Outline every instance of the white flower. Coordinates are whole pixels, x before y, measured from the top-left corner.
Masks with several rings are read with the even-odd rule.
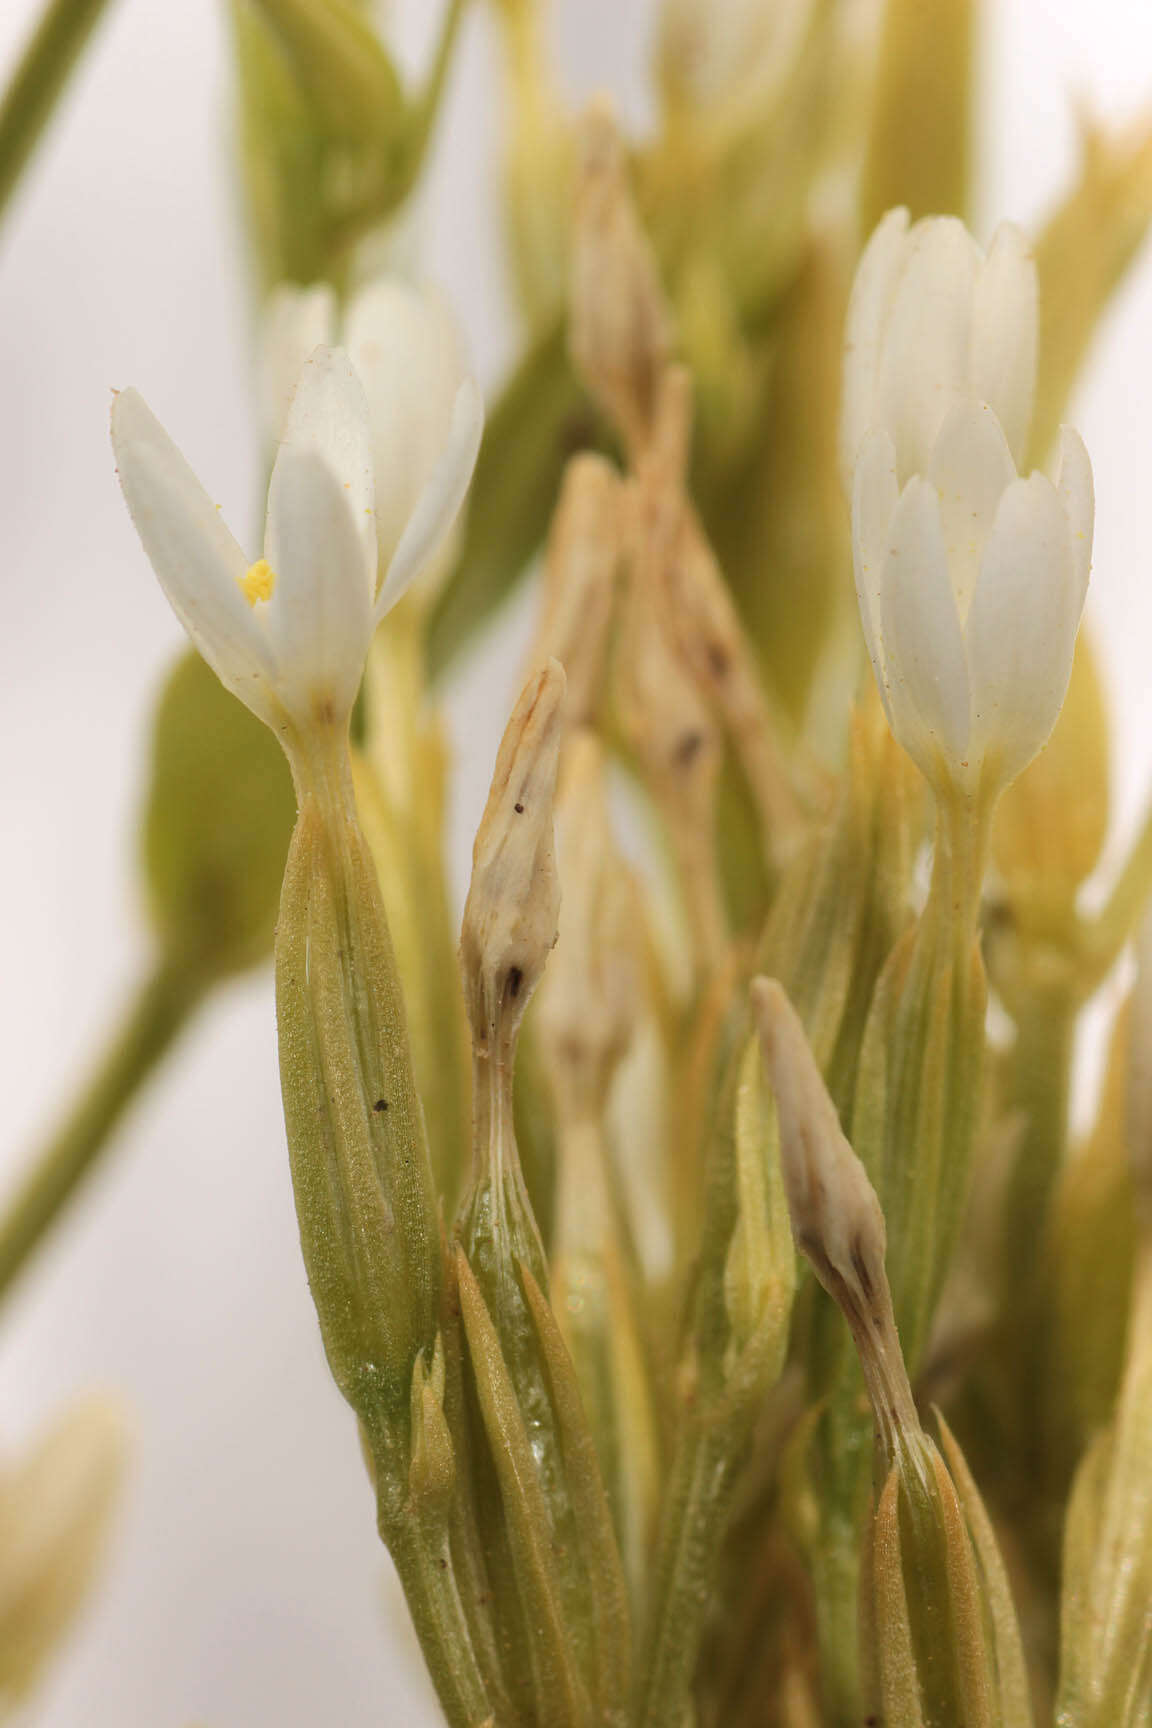
[[[666,78],[678,95],[699,104],[718,103],[754,89],[763,102],[778,91],[792,69],[812,12],[812,0],[687,0],[664,0],[658,19],[658,52]]]
[[[458,390],[445,436],[419,489],[408,490],[405,520],[393,519],[388,557],[379,557],[374,499],[373,442],[364,390],[346,353],[321,347],[306,362],[288,414],[270,482],[263,556],[253,563],[246,557],[180,453],[135,390],[120,392],[113,408],[112,433],[120,480],[134,523],[167,597],[197,648],[229,689],[286,740],[319,724],[345,722],[356,696],[374,627],[447,536],[467,488],[479,443],[482,415],[478,392],[470,379]],[[410,411],[414,389],[410,378],[397,388],[397,416]]]
[[[860,263],[847,318],[841,454],[851,486],[854,565],[865,639],[893,730],[932,782],[995,791],[1015,777],[1046,741],[1063,702],[1090,571],[1094,492],[1089,458],[1078,433],[1062,429],[1055,482],[1040,473],[1020,476],[1030,428],[1036,347],[1035,268],[1017,229],[1001,226],[987,259],[959,222],[940,217],[909,225],[906,211],[893,211],[881,222]]]
[[[284,284],[272,293],[264,313],[260,374],[261,412],[270,440],[278,439],[301,363],[318,343],[341,344],[349,354],[367,396],[375,472],[377,529],[382,569],[388,566],[420,493],[433,475],[451,432],[460,392],[475,392],[457,322],[447,302],[432,288],[415,288],[393,275],[375,281],[353,296],[341,321],[334,292],[324,285],[306,289]]]

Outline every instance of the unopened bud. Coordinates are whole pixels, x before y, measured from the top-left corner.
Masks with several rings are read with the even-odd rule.
[[[254,0],[292,66],[296,78],[334,136],[394,145],[403,110],[403,93],[393,62],[358,7],[348,0]]]
[[[728,948],[726,917],[720,887],[716,846],[716,795],[723,748],[719,730],[670,633],[662,576],[679,506],[664,489],[635,486],[629,496],[628,580],[615,659],[614,696],[620,727],[667,827],[679,870],[699,975],[706,978],[722,965]]]
[[[525,686],[503,736],[484,813],[474,843],[472,878],[463,918],[460,953],[466,1001],[476,1053],[502,1066],[510,1061],[521,1020],[556,940],[559,911],[559,884],[554,859],[553,806],[561,738],[565,675],[558,662],[552,661]]]
[[[628,186],[624,150],[609,105],[596,103],[585,117],[577,184],[570,298],[570,348],[576,368],[633,451],[643,450],[650,434],[661,379],[672,345],[670,320],[653,252],[640,224]]]
[[[614,467],[602,457],[583,453],[569,461],[548,541],[544,577],[544,606],[533,654],[538,661],[553,657],[564,666],[567,679],[566,721],[573,728],[593,720],[603,679],[608,629],[614,605],[621,552],[622,484]]]
[[[602,1103],[611,1071],[626,1049],[635,1013],[641,955],[637,952],[636,891],[629,869],[617,850],[609,819],[602,753],[593,733],[576,732],[568,746],[559,819],[562,901],[558,942],[541,995],[539,1030],[553,1073],[563,1071],[565,1093],[577,1088],[584,1110]]]
[[[67,1412],[17,1468],[0,1470],[0,1522],[4,1526],[0,1551],[0,1701],[9,1706],[23,1697],[38,1677],[84,1603],[103,1558],[109,1523],[119,1496],[126,1452],[123,1417],[113,1404],[92,1398]]]
[[[765,1069],[776,1098],[784,1183],[795,1239],[822,1284],[844,1313],[858,1350],[887,1464],[894,1458],[902,1434],[920,1429],[897,1337],[885,1264],[886,1232],[880,1204],[862,1164],[845,1137],[798,1018],[780,984],[762,977],[752,984],[752,1004],[760,1034]]]

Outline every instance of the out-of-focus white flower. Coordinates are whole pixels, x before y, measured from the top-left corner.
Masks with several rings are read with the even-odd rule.
[[[721,102],[754,86],[762,99],[770,96],[789,74],[812,9],[812,0],[677,0],[664,0],[658,20],[658,57],[667,85],[678,98],[701,104]]]
[[[343,345],[366,392],[371,433],[377,529],[382,567],[386,567],[423,488],[428,484],[451,437],[457,401],[463,390],[475,394],[462,335],[449,305],[434,289],[414,287],[395,276],[374,281],[353,296],[341,321],[334,292],[325,285],[303,288],[285,284],[273,291],[264,312],[259,378],[262,417],[270,444],[279,439],[302,363],[318,343]]]
[[[389,500],[388,541],[377,534],[372,431],[364,390],[346,352],[318,347],[305,365],[284,427],[269,489],[263,558],[249,562],[180,453],[135,390],[120,392],[113,408],[112,433],[120,480],[134,523],[166,595],[194,643],[224,684],[285,740],[325,722],[344,723],[355,700],[374,626],[441,546],[462,502],[476,457],[483,420],[479,392],[469,378],[458,389],[429,473]],[[426,437],[419,410],[420,355],[407,354],[396,381],[394,438],[403,439],[408,415],[413,440]]]
[[[1079,434],[1063,429],[1055,478],[1020,475],[1030,428],[1036,349],[1036,271],[1020,231],[1003,224],[987,257],[958,221],[931,217],[909,227],[906,210],[886,215],[865,251],[856,278],[847,321],[841,455],[851,496],[854,565],[865,639],[893,730],[932,782],[992,793],[1015,777],[1046,741],[1063,702],[1090,570],[1094,504],[1090,462]]]

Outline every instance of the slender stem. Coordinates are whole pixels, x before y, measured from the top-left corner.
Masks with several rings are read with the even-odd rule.
[[[468,0],[449,0],[441,28],[440,36],[427,81],[416,108],[416,125],[412,150],[412,172],[414,177],[421,163],[439,111],[441,101],[453,58],[456,42]]]
[[[0,217],[69,77],[105,7],[107,0],[50,0],[27,46],[0,104]]]
[[[104,1057],[51,1140],[35,1158],[0,1220],[0,1299],[4,1296],[32,1253],[56,1221],[74,1192],[107,1146],[113,1129],[140,1086],[165,1054],[201,999],[205,985],[188,970],[161,961],[139,991]]]

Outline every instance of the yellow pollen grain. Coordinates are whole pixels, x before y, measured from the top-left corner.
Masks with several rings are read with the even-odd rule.
[[[251,565],[243,577],[237,577],[238,584],[250,606],[254,608],[258,602],[267,602],[271,597],[277,584],[277,575],[265,558],[261,558]]]

